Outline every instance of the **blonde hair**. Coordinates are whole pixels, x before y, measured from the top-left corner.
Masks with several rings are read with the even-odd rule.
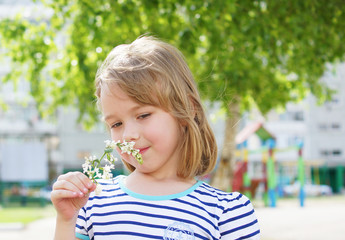
[[[190,70],[181,52],[171,45],[167,43],[150,36],[144,36],[137,39],[130,44],[119,45],[112,50],[97,71],[95,83],[96,89],[97,102],[99,105],[101,89],[104,84],[108,86],[115,84],[119,87],[132,99],[141,104],[157,106],[169,113],[178,120],[180,125],[182,134],[180,147],[181,151],[181,157],[177,175],[183,178],[190,178],[207,174],[212,171],[216,163],[217,151],[217,147],[214,135],[208,123],[194,79]],[[124,163],[130,171],[134,171],[135,168],[124,161]]]

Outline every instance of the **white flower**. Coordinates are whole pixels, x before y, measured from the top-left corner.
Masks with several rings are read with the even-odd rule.
[[[114,167],[114,165],[105,165],[105,167],[103,169],[103,174],[102,178],[105,179],[111,179],[113,176],[112,172],[111,174],[111,169],[115,168]]]
[[[119,141],[116,142],[112,140],[107,140],[105,141],[106,147],[106,148],[115,149],[117,145],[117,143],[121,142]]]
[[[83,171],[83,173],[86,173],[90,171],[92,167],[89,163],[90,162],[86,162],[82,165]]]
[[[114,164],[118,159],[113,156],[112,154],[108,154],[106,159],[104,160],[107,162],[111,164]]]
[[[105,165],[104,169],[103,170],[103,171],[110,172],[112,168],[113,169],[114,169],[114,165],[110,164],[111,165]]]
[[[90,157],[85,157],[86,162],[89,163],[90,163],[97,159],[97,157],[95,156],[88,156]]]
[[[117,159],[110,153],[117,147],[123,152],[121,153],[126,153],[132,155],[141,165],[143,161],[139,150],[134,148],[135,142],[132,141],[130,142],[123,141],[122,144],[120,141],[106,140],[105,142],[106,146],[104,152],[104,153],[100,159],[98,159],[94,156],[86,157],[84,165],[82,163],[83,172],[95,183],[97,178],[109,179],[114,178],[110,170],[115,168],[115,162]],[[106,162],[106,164],[103,168],[100,162],[104,159]],[[97,183],[98,188],[102,188]]]
[[[95,167],[93,171],[95,174],[95,178],[101,178],[102,176],[101,172],[100,174],[100,169],[97,167]]]
[[[120,153],[124,153],[131,154],[131,150],[133,149],[135,143],[133,142],[124,142],[121,146],[120,148],[122,152]]]
[[[118,145],[121,150],[121,153],[125,153],[131,155],[141,164],[143,163],[142,156],[139,150],[134,148],[135,143],[134,141],[128,142],[124,141],[123,143],[119,144]]]

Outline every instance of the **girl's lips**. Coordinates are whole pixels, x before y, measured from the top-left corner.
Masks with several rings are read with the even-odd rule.
[[[138,149],[140,154],[144,154],[149,148],[150,147],[146,147],[144,148],[140,148]]]

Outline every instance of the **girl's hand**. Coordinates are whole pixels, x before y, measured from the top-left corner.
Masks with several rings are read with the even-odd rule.
[[[76,218],[80,209],[85,205],[87,201],[89,196],[89,192],[94,191],[96,186],[90,179],[80,172],[69,172],[69,173],[59,176],[57,180],[53,186],[53,190],[51,194],[51,199],[54,206],[57,212],[58,217],[66,221],[70,221]]]

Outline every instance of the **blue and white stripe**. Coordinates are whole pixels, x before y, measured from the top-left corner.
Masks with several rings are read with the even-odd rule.
[[[123,185],[123,180],[126,176],[118,176],[111,182],[101,182],[103,189],[103,193],[99,196],[91,195],[87,204],[80,211],[77,222],[76,229],[76,236],[81,239],[101,240],[106,239],[165,239],[170,240],[177,239],[182,234],[187,239],[259,239],[260,232],[253,208],[248,198],[239,193],[228,193],[218,190],[203,182],[199,181],[192,187],[182,193],[164,196],[149,196],[133,193]]]

